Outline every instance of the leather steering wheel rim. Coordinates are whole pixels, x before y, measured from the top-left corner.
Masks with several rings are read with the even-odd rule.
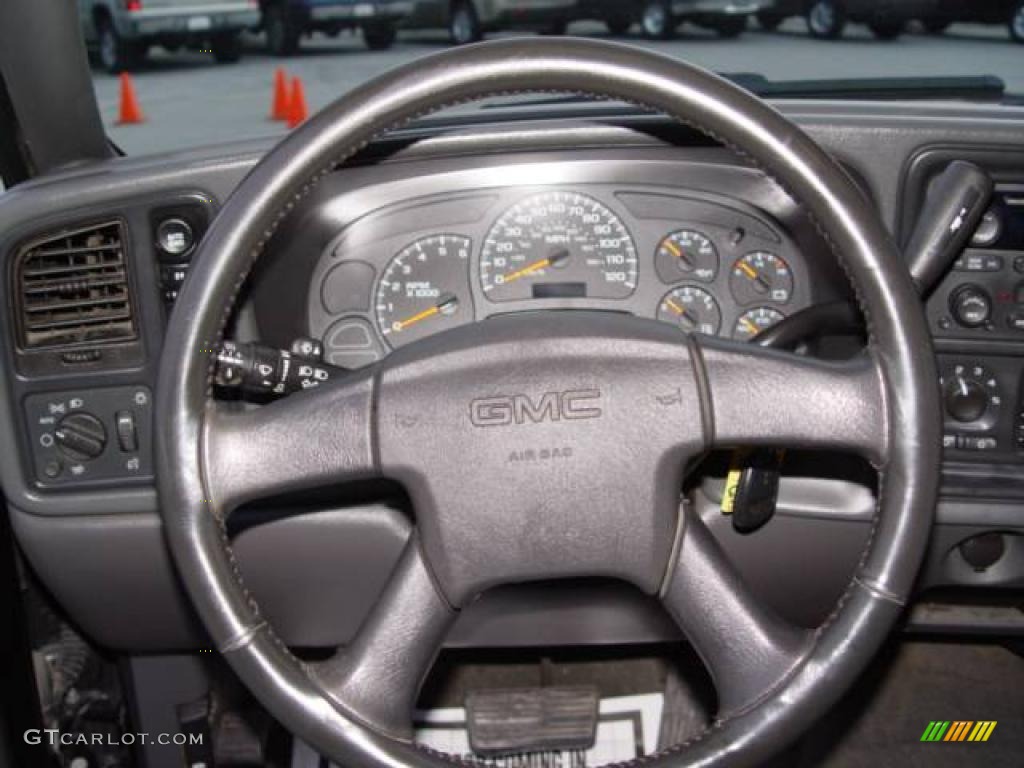
[[[659,765],[749,765],[792,740],[840,696],[872,657],[902,611],[924,554],[935,508],[940,460],[939,396],[930,339],[916,293],[895,246],[878,215],[840,166],[800,129],[752,95],[703,70],[663,56],[619,44],[573,39],[517,39],[453,49],[412,63],[364,85],[327,107],[268,153],[228,199],[204,239],[169,326],[162,357],[157,402],[158,488],[170,551],[194,605],[214,643],[246,685],[277,719],[336,762],[348,766],[445,766],[453,760],[397,737],[323,692],[305,664],[295,659],[266,623],[241,581],[223,522],[227,512],[213,489],[219,452],[210,445],[212,362],[208,350],[218,343],[241,286],[280,221],[315,184],[370,141],[416,117],[463,102],[519,92],[573,92],[625,101],[668,114],[738,151],[772,177],[809,213],[848,273],[868,323],[872,369],[876,375],[882,448],[872,456],[880,472],[879,511],[859,568],[829,619],[810,635],[807,653],[760,695],[722,717],[698,737],[643,761]],[[368,438],[364,426],[340,429],[336,442],[322,447],[320,458]],[[688,342],[696,365],[713,368],[722,353],[714,344]],[[371,699],[376,678],[349,669],[349,681]],[[369,402],[373,376],[355,388],[361,402]],[[408,583],[430,590],[430,579],[419,575]],[[679,534],[682,542],[701,539],[696,530]],[[713,414],[728,428],[725,410]]]

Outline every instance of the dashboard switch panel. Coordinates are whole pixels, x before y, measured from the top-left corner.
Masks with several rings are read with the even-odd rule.
[[[152,479],[153,473],[151,430],[152,418],[152,392],[145,386],[124,386],[29,395],[24,402],[36,484],[42,487],[65,487],[104,481],[138,478]]]

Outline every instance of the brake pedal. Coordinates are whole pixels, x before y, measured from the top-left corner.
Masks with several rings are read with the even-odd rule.
[[[554,687],[480,691],[473,691],[466,695],[465,706],[470,746],[474,753],[483,756],[542,751],[586,750],[594,745],[598,718],[599,696],[597,689],[589,686],[574,687]]]

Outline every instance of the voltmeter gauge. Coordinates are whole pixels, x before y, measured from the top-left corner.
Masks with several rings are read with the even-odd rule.
[[[769,307],[759,307],[746,312],[739,317],[733,332],[733,338],[742,341],[747,341],[755,337],[763,331],[781,322],[785,317],[780,311]]]
[[[708,236],[696,230],[684,229],[669,234],[659,243],[655,257],[656,271],[663,282],[671,284],[684,280],[697,280],[710,283],[716,277],[719,267],[719,256],[715,246]]]
[[[375,313],[381,333],[393,348],[472,321],[473,313],[468,274],[471,242],[468,238],[452,235],[435,235],[417,241],[402,250],[389,262],[382,275],[375,298]]]
[[[733,265],[730,276],[730,288],[736,301],[741,305],[769,302],[783,304],[789,302],[794,289],[794,279],[788,264],[780,257],[768,251],[755,251],[740,258]]]
[[[687,332],[717,335],[721,326],[721,311],[713,296],[704,289],[686,285],[675,289],[666,294],[659,305],[657,316],[659,320],[677,325]]]

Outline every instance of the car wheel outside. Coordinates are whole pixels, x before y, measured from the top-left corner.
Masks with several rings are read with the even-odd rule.
[[[294,54],[298,49],[299,45],[300,31],[292,21],[285,7],[279,4],[274,4],[266,7],[264,14],[264,30],[266,35],[267,47],[270,53],[276,56],[285,56]]]
[[[837,39],[842,35],[846,22],[846,16],[845,9],[838,0],[816,0],[807,12],[806,18],[809,31],[812,36],[822,39]]]
[[[222,33],[213,37],[211,41],[211,48],[215,61],[219,63],[235,63],[241,58],[242,50],[240,35],[233,32],[231,33]]]
[[[459,3],[453,8],[449,24],[449,30],[451,42],[456,45],[463,45],[479,41],[483,36],[480,22],[472,2],[465,1]]]
[[[651,39],[667,40],[673,38],[676,26],[670,6],[666,0],[649,0],[644,9],[642,16],[642,27],[645,36]]]
[[[1015,7],[1009,23],[1009,30],[1011,38],[1017,42],[1024,43],[1024,0],[1020,0]]]
[[[364,25],[362,29],[365,44],[371,50],[385,50],[391,47],[395,42],[397,35],[397,30],[395,25],[390,22],[379,22]]]
[[[99,59],[103,68],[111,74],[116,74],[133,69],[141,58],[138,54],[139,46],[123,39],[117,32],[110,19],[103,19],[98,26],[98,35]]]

